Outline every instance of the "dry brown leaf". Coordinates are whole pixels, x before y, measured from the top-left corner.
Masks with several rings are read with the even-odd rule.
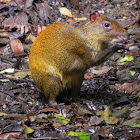
[[[17,136],[18,136],[22,133],[20,132],[12,132],[8,133],[0,134],[0,139],[4,139],[13,138],[17,138]]]
[[[105,66],[103,67],[101,68],[103,69],[96,70],[93,68],[91,69],[91,73],[94,74],[100,75],[103,74],[107,73],[107,72],[113,68],[114,67]]]
[[[84,74],[84,78],[86,79],[90,79],[95,75],[93,74],[89,74],[91,75],[87,74]]]
[[[102,123],[103,119],[100,118],[96,116],[92,116],[89,121],[88,124],[90,126],[94,125],[98,125]]]
[[[120,90],[123,94],[125,90],[128,94],[132,94],[131,93],[139,88],[140,88],[140,85],[139,87],[138,83],[124,83],[120,88]]]
[[[13,52],[14,54],[15,55],[24,53],[23,45],[22,44],[20,40],[18,39],[14,39],[12,40],[11,40],[10,44]]]
[[[22,13],[18,13],[13,17],[6,18],[2,23],[2,25],[28,25],[28,17],[23,11]]]
[[[37,9],[40,17],[43,21],[47,21],[49,16],[50,19],[52,19],[52,15],[51,10],[52,12],[52,7],[49,6],[47,2],[44,3],[36,4]]]
[[[103,69],[96,70],[93,68],[91,68],[91,74],[90,75],[88,74],[84,74],[84,78],[87,79],[91,79],[95,74],[98,75],[105,74],[106,73],[114,67],[105,66],[103,67],[101,68]]]
[[[25,6],[24,6],[26,9],[30,7],[30,5],[31,7],[34,0],[26,0],[25,2]]]
[[[53,108],[46,108],[41,111],[43,112],[55,112],[59,114],[59,110],[57,110]]]
[[[84,116],[86,114],[87,114],[91,115],[92,113],[88,110],[84,108],[83,107],[83,106],[78,103],[75,103],[75,110],[76,112],[75,113],[79,115]]]
[[[66,107],[66,112],[68,113],[71,109],[71,105],[66,105],[65,109]]]

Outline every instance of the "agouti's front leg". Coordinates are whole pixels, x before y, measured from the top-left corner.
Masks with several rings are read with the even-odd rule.
[[[77,81],[74,85],[72,89],[71,96],[74,101],[80,100],[79,99],[80,91],[83,79],[83,74],[80,78],[78,77]]]

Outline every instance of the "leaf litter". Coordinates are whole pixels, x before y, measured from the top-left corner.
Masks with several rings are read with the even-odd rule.
[[[140,50],[139,25],[139,18],[140,14],[139,9],[139,1],[129,1],[125,0],[115,1],[81,1],[77,0],[72,2],[59,0],[43,2],[45,1],[31,1],[21,2],[20,0],[14,1],[8,1],[4,0],[0,2],[1,13],[0,38],[1,49],[0,47],[0,72],[1,70],[0,77],[0,125],[0,139],[13,138],[18,139],[23,138],[62,139],[96,139],[106,139],[110,140],[117,139],[135,140],[140,138],[140,113],[140,103],[139,66],[140,58],[139,54]],[[100,9],[104,9],[106,13],[121,23],[128,31],[130,38],[126,47],[126,50],[122,50],[113,55],[110,59],[100,66],[89,69],[85,74],[85,79],[81,87],[80,99],[75,103],[71,102],[71,105],[61,105],[58,107],[47,105],[44,97],[33,83],[28,70],[28,61],[29,49],[36,36],[49,25],[54,22],[67,22],[78,25],[87,18],[89,13]],[[60,14],[58,7],[63,11]]]

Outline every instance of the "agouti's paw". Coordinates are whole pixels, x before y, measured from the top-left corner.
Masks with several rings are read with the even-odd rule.
[[[55,101],[51,101],[50,99],[49,104],[52,106],[58,106],[58,103]]]

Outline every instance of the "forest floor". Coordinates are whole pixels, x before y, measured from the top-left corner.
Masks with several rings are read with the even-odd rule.
[[[101,0],[96,1],[86,0],[77,0],[73,1],[61,0],[50,0],[46,1],[40,0],[35,1],[31,0],[24,2],[21,0],[1,0],[0,3],[0,80],[0,139],[5,139],[9,138],[18,139],[37,139],[82,140],[140,140],[140,57],[140,0],[118,0],[114,1],[108,0],[105,1]],[[53,106],[46,103],[45,98],[34,84],[29,72],[29,56],[30,48],[35,38],[41,31],[54,22],[65,22],[79,26],[83,19],[88,17],[91,13],[102,9],[107,15],[117,20],[128,32],[129,36],[125,49],[117,51],[114,55],[105,62],[99,66],[93,67],[86,71],[84,76],[84,80],[81,87],[80,96],[79,100],[75,102],[70,99],[69,98],[70,104],[66,105],[62,103],[57,106]],[[63,7],[67,8],[65,12],[67,16],[64,15],[63,11],[59,11],[58,7]],[[70,18],[70,13],[68,10],[69,9],[74,17],[79,19]]]

